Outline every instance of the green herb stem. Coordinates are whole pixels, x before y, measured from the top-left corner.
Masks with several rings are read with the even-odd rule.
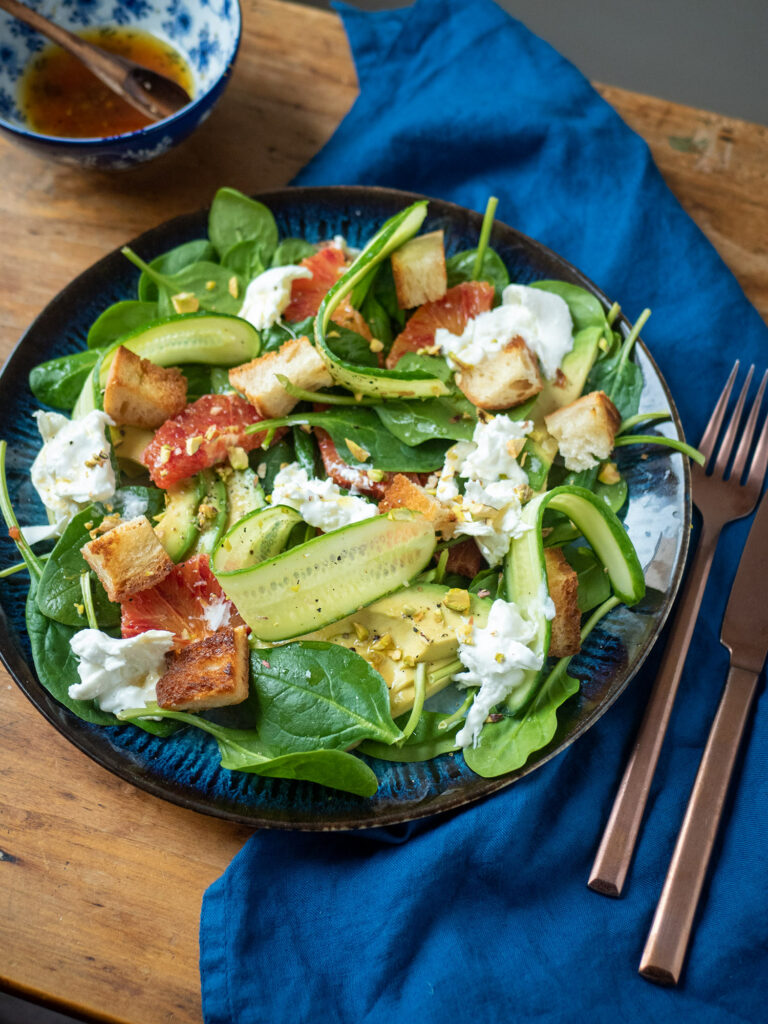
[[[281,374],[275,374],[276,378],[288,394],[300,400],[314,402],[319,402],[330,405],[349,406],[376,406],[384,404],[382,400],[358,398],[342,395],[308,391],[295,385],[285,376]]]
[[[665,422],[671,420],[671,415],[669,412],[660,411],[656,412],[645,412],[629,417],[622,422],[616,436],[623,434],[632,429],[639,424],[644,422],[651,423],[656,423]]]
[[[462,720],[473,704],[477,690],[473,688],[468,694],[464,701],[456,711],[451,715],[438,723],[438,730],[444,731],[447,730],[457,723]]]
[[[595,609],[581,630],[581,642],[584,643],[591,632],[604,616],[614,608],[622,603],[619,598],[613,595]],[[560,660],[570,662],[570,658]]]
[[[442,552],[450,549],[466,541],[466,536],[460,536],[447,541],[438,543],[435,548],[435,552]]]
[[[451,677],[461,670],[463,666],[460,660],[456,659],[441,668],[429,673],[429,679],[430,685],[440,682],[444,679]]]
[[[6,460],[7,442],[3,440],[0,444],[0,510],[7,526],[9,535],[14,541],[30,573],[39,579],[43,572],[43,565],[24,538],[11,503],[7,482],[6,467]]]
[[[658,445],[671,448],[687,456],[701,466],[705,464],[706,458],[701,452],[689,445],[676,439],[666,437],[662,435],[627,435],[615,438],[614,447],[620,447],[635,444],[643,444]]]
[[[86,570],[80,574],[80,584],[88,625],[92,629],[98,629],[99,625],[96,614],[94,605],[91,585],[90,572]]]
[[[121,253],[135,266],[147,275],[151,280],[172,292],[175,290],[175,284],[172,279],[154,269],[137,255],[130,247],[125,246],[121,249]]]
[[[29,567],[25,561],[22,561],[8,567],[0,572],[0,578],[7,578],[17,573],[28,569]],[[41,562],[47,560],[50,556],[48,553],[43,555],[37,556]]]
[[[630,333],[624,342],[622,347],[617,370],[619,374],[629,358],[642,328],[651,316],[651,309],[645,308],[636,321]]]
[[[445,575],[449,552],[447,549],[443,549],[440,554],[435,573],[435,583],[442,584]]]
[[[493,224],[498,201],[497,197],[491,196],[488,200],[481,228],[480,237],[472,272],[472,279],[477,280],[481,274]]]
[[[606,320],[609,325],[612,326],[621,313],[621,306],[615,301],[610,308],[606,315]]]
[[[416,667],[414,681],[414,703],[408,721],[405,726],[401,737],[397,742],[398,747],[404,744],[414,731],[421,717],[426,696],[427,676],[427,663],[419,662]]]

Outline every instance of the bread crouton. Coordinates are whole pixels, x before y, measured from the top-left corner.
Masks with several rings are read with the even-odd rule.
[[[157,703],[161,708],[176,710],[200,710],[238,704],[247,698],[249,690],[249,652],[246,627],[226,627],[201,640],[191,643],[178,652],[168,656],[169,667],[156,686]]]
[[[485,358],[472,367],[464,367],[456,377],[456,381],[465,396],[477,407],[488,410],[497,410],[510,408],[538,394],[544,388],[537,359],[522,338],[515,337],[505,345],[501,351]]]
[[[549,655],[558,658],[566,657],[578,653],[581,646],[580,632],[581,628],[581,615],[578,604],[578,576],[559,548],[549,548],[545,551],[545,559],[549,594],[555,606],[556,613],[551,625],[551,634]]]
[[[447,289],[447,275],[444,248],[444,236],[441,230],[412,238],[392,254],[391,263],[398,304],[401,309],[409,309],[442,298]]]
[[[120,602],[137,593],[154,586],[163,580],[173,568],[173,563],[163,548],[146,516],[141,516],[116,526],[83,546],[81,553],[104,587],[110,601]]]
[[[178,368],[163,368],[139,356],[122,345],[116,350],[107,379],[103,402],[104,410],[117,424],[153,430],[181,412],[186,404],[187,380]]]
[[[295,386],[312,392],[332,384],[332,380],[325,363],[313,345],[306,336],[286,341],[277,351],[268,353],[229,371],[229,382],[252,403],[264,418],[277,418],[287,415],[297,403],[298,399],[288,394],[275,375],[285,375]]]
[[[431,495],[420,485],[410,480],[402,474],[396,474],[386,489],[383,498],[378,505],[379,513],[386,513],[395,508],[405,508],[422,513],[434,526],[443,539],[448,539],[454,535],[455,515],[451,509]]]
[[[583,396],[570,404],[545,416],[546,428],[558,443],[558,448],[568,470],[578,472],[592,468],[610,456],[621,421],[621,416],[610,398],[602,391],[595,391]]]

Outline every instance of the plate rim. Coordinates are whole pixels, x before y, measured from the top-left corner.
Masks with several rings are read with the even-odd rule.
[[[66,709],[44,688],[12,638],[19,633],[9,622],[4,608],[0,603],[0,623],[4,627],[0,647],[0,660],[16,685],[43,717],[66,739],[89,758],[111,774],[149,794],[188,810],[253,828],[319,832],[353,831],[397,825],[446,814],[485,800],[528,775],[562,753],[600,719],[626,690],[659,640],[679,590],[685,569],[690,542],[692,514],[691,474],[689,462],[683,458],[683,520],[681,524],[681,542],[669,588],[657,613],[656,625],[635,656],[635,662],[619,686],[592,710],[576,730],[533,764],[499,777],[482,780],[469,794],[461,788],[452,792],[443,805],[422,810],[416,801],[401,809],[394,807],[356,820],[323,821],[307,819],[299,821],[241,813],[221,803],[216,804],[190,793],[173,779],[160,779],[138,773],[136,765],[130,766],[125,752],[116,747],[100,748],[89,742],[94,736],[93,729]],[[425,200],[481,222],[483,214],[448,200],[381,186],[337,185],[283,187],[250,194],[268,206],[270,199],[282,201],[306,197],[317,201],[326,196],[357,194],[364,201],[374,197],[408,203]],[[52,312],[52,307],[78,288],[82,282],[119,255],[121,246],[117,246],[79,273],[50,299],[23,332],[0,371],[0,396],[26,344]],[[604,292],[588,276],[548,246],[497,219],[505,232],[510,232],[526,249],[538,250],[600,301],[606,311],[612,304]],[[148,229],[124,244],[134,248],[152,246],[153,239],[205,216],[210,206],[177,215]],[[668,402],[677,436],[684,441],[684,430],[674,398],[656,361],[641,338],[637,342],[651,366]],[[625,337],[632,325],[622,312],[616,321]]]

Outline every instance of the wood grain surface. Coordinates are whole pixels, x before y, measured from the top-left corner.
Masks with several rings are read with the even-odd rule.
[[[135,1024],[195,1024],[201,1020],[196,936],[202,893],[223,871],[250,834],[247,830],[175,808],[116,779],[76,750],[39,715],[4,673],[0,677],[0,986],[90,1019]],[[121,174],[88,173],[49,163],[0,139],[0,228],[5,247],[0,285],[0,356],[6,356],[27,324],[63,286],[102,255],[134,235],[178,213],[206,206],[218,185],[229,184],[249,192],[286,184],[329,137],[356,97],[356,79],[342,27],[334,14],[269,0],[245,0],[244,37],[232,83],[212,116],[187,143],[161,160]],[[660,169],[680,201],[714,243],[762,314],[768,316],[768,132],[765,128],[601,85],[600,92],[650,144]]]

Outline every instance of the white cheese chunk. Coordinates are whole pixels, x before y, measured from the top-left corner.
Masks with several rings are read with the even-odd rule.
[[[539,670],[544,662],[543,654],[533,651],[530,646],[536,635],[535,622],[523,619],[515,603],[495,599],[491,608],[486,627],[472,627],[471,643],[459,641],[459,657],[466,670],[454,678],[461,687],[480,686],[464,725],[457,735],[457,742],[461,747],[476,746],[484,722],[492,708],[501,702],[524,682],[526,672]],[[550,619],[554,614],[554,607],[550,603],[543,606],[544,614]]]
[[[115,424],[107,414],[97,409],[79,419],[71,420],[59,413],[37,412],[35,416],[44,444],[34,461],[31,470],[31,479],[42,501],[60,532],[76,513],[93,501],[106,501],[113,496],[116,488],[116,480],[110,457],[110,445],[106,435],[106,427]]]
[[[156,683],[166,670],[165,655],[173,648],[173,633],[165,630],[150,630],[128,639],[113,638],[98,629],[85,629],[75,633],[70,642],[72,650],[79,660],[78,671],[81,682],[70,686],[68,692],[71,699],[94,700],[102,710],[115,713],[131,708],[142,707],[156,699]]]
[[[258,329],[264,329],[276,323],[290,302],[291,294],[291,285],[294,280],[312,277],[312,273],[308,268],[295,265],[272,268],[263,272],[248,285],[239,315]]]
[[[568,306],[561,297],[550,292],[527,286],[512,284],[503,289],[502,304],[469,320],[460,335],[454,335],[444,328],[438,328],[435,334],[435,343],[454,367],[474,367],[488,357],[496,355],[515,337],[521,337],[539,360],[545,377],[550,380],[554,377],[564,357],[573,348],[573,324]]]
[[[345,526],[377,515],[377,507],[364,499],[350,495],[342,495],[340,489],[330,478],[325,480],[310,479],[305,469],[294,462],[282,468],[275,478],[272,494],[272,505],[285,505],[297,510],[305,522],[327,533]]]

